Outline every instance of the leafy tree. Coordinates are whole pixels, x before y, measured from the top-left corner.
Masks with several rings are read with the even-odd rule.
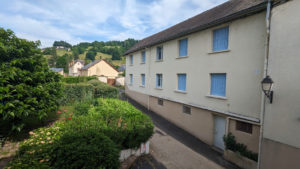
[[[57,58],[58,58],[57,54],[56,49],[57,48],[53,47],[51,49],[51,56],[49,60],[48,61],[49,66],[52,67],[56,67]]]
[[[66,48],[71,48],[72,46],[72,45],[64,41],[56,41],[53,43],[53,47],[62,46]]]
[[[68,67],[69,61],[70,63],[72,59],[73,59],[71,55],[65,54],[62,56],[58,57],[56,65],[57,68],[64,68],[64,72],[68,73],[69,71],[69,65]]]
[[[58,100],[61,97],[62,89],[60,81],[62,77],[58,74],[49,70],[47,63],[39,48],[40,42],[33,42],[22,39],[16,37],[13,31],[0,28],[0,128],[4,128],[4,127],[19,131],[24,127],[24,119],[32,117],[36,118],[37,117],[41,119],[47,116],[47,114],[57,110],[59,105]]]
[[[89,50],[86,55],[86,59],[89,60],[94,61],[95,60],[95,56],[98,54],[93,50]]]
[[[49,48],[45,48],[43,52],[44,55],[51,55],[52,49],[51,47],[47,47]]]

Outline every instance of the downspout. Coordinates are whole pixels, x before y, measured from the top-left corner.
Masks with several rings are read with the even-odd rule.
[[[270,35],[270,31],[271,13],[271,1],[273,0],[268,0],[267,6],[266,19],[266,33],[265,48],[265,52],[264,67],[263,78],[267,76],[268,75],[268,71],[269,53]],[[264,125],[265,111],[265,106],[266,108],[265,101],[265,95],[262,91],[261,102],[261,111],[260,118],[261,124],[260,131],[259,146],[258,159],[258,163],[257,168],[260,169],[261,167],[261,159],[263,136]]]
[[[148,97],[148,103],[147,108],[149,112],[150,108],[150,91],[151,77],[150,73],[151,61],[151,47],[149,48],[145,48],[150,50],[149,54],[150,52],[149,57],[149,61],[147,62],[149,62],[148,66],[149,64],[148,69],[148,75],[146,76],[149,76],[147,84],[147,89],[148,89],[147,93]]]

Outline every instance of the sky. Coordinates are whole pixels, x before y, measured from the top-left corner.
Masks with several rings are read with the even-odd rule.
[[[140,40],[155,33],[159,32],[171,26],[187,19],[226,1],[227,0],[0,0],[0,27],[13,30],[18,37],[34,41],[40,40],[43,48],[51,46],[55,40],[65,40],[73,45],[81,42],[105,41],[114,40],[124,40],[130,38]]]

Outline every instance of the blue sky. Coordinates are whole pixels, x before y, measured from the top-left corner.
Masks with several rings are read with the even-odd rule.
[[[227,0],[71,0],[0,0],[0,27],[7,29],[12,29],[18,37],[25,38],[31,40],[40,40],[43,47],[51,46],[55,40],[64,40],[72,44],[76,44],[80,42],[84,42],[116,40],[123,40],[129,38],[142,39],[202,12],[226,1]]]

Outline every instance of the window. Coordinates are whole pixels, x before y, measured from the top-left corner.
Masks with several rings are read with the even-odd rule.
[[[238,121],[236,121],[236,130],[237,130],[251,134],[252,134],[252,124],[244,122]]]
[[[217,29],[213,31],[213,51],[215,52],[225,50],[229,49],[228,48],[228,39],[229,31],[229,27],[225,27],[223,28]]]
[[[145,63],[146,61],[146,52],[144,50],[141,54],[141,63]]]
[[[184,105],[183,106],[183,113],[190,114],[191,114],[191,107]]]
[[[178,90],[181,91],[186,91],[186,74],[177,74],[178,78]]]
[[[145,74],[141,74],[141,85],[144,86],[145,86]]]
[[[216,96],[220,96],[225,97],[226,95],[226,74],[224,73],[225,74],[221,73],[223,74],[211,74],[211,88],[210,95]]]
[[[157,46],[157,53],[156,60],[159,61],[163,60],[163,47],[159,46],[158,48]]]
[[[162,74],[156,74],[156,88],[162,88]]]
[[[130,55],[130,65],[133,65],[133,55]]]
[[[157,101],[158,105],[164,106],[163,105],[163,99],[158,99],[158,103]]]
[[[188,39],[182,39],[184,40],[180,40],[179,43],[179,57],[183,57],[187,56],[188,41]]]
[[[133,76],[134,75],[130,74],[130,85],[134,84],[133,83]]]

